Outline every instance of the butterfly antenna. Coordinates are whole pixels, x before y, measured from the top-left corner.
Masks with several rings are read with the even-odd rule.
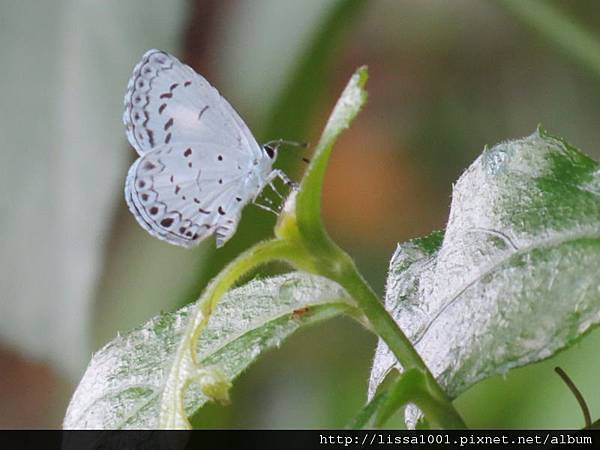
[[[263,145],[268,146],[274,147],[277,149],[282,145],[288,145],[305,149],[309,146],[307,142],[302,142],[280,139],[269,141]],[[311,159],[302,156],[302,161],[309,165]]]
[[[275,140],[271,140],[264,144],[264,146],[274,146],[277,148],[282,145],[288,145],[301,148],[306,148],[308,147],[308,143],[282,139],[277,139]]]

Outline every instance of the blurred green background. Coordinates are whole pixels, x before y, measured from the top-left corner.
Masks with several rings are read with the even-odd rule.
[[[0,80],[0,170],[0,248],[0,428],[59,427],[71,394],[94,351],[120,332],[125,332],[163,310],[171,310],[196,299],[206,281],[243,248],[269,235],[275,217],[250,205],[233,240],[216,253],[212,240],[189,252],[154,239],[141,229],[128,211],[122,196],[124,178],[135,153],[127,144],[121,120],[123,93],[134,65],[149,47],[170,51],[208,78],[242,115],[260,142],[280,137],[315,142],[334,101],[356,66],[367,64],[370,70],[368,105],[337,144],[329,167],[324,195],[325,220],[334,238],[349,252],[378,293],[383,295],[387,264],[397,243],[445,227],[453,182],[487,144],[530,134],[539,122],[594,157],[600,157],[598,115],[600,100],[600,69],[568,49],[571,37],[582,45],[583,53],[595,54],[596,48],[572,31],[573,24],[600,36],[600,11],[596,2],[547,1],[569,19],[555,30],[559,38],[539,34],[508,1],[308,0],[191,0],[67,1],[42,2],[6,0],[0,1],[0,46],[4,72]],[[235,383],[230,407],[208,406],[193,418],[198,427],[316,428],[345,426],[364,402],[375,338],[349,320],[339,319],[294,335],[281,349],[264,357]],[[575,347],[541,363],[482,382],[457,399],[458,408],[471,427],[581,427],[584,421],[573,397],[552,370],[558,364],[570,374],[589,402],[594,420],[600,417],[599,362],[600,332],[591,332]],[[297,150],[283,150],[278,164],[298,180],[303,167]],[[534,11],[538,3],[524,0],[522,9]],[[269,266],[264,273],[282,268]]]

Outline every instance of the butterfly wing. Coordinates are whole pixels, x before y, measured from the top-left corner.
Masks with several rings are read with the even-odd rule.
[[[242,208],[261,190],[271,165],[265,165],[265,156],[247,127],[236,112],[204,78],[169,54],[156,50],[149,50],[135,68],[125,96],[124,121],[129,141],[141,156],[131,167],[126,181],[125,196],[129,207],[140,224],[151,234],[173,244],[190,247],[214,233],[217,239],[217,246],[223,245],[235,232]]]
[[[170,243],[186,247],[191,247],[215,233],[218,247],[222,246],[235,232],[240,216],[241,210],[262,187],[262,178],[242,166],[240,160],[223,153],[220,146],[213,144],[168,144],[157,147],[139,158],[130,168],[125,187],[125,196],[130,209],[140,224],[151,234]]]
[[[212,142],[225,145],[231,151],[243,152],[248,159],[261,157],[261,150],[250,131],[234,109],[203,77],[171,55],[158,50],[149,50],[143,57],[134,70],[125,95],[123,121],[126,127],[128,140],[141,156],[159,145],[174,143]]]

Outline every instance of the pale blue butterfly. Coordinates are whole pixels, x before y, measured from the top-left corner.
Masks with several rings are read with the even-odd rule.
[[[278,177],[289,184],[289,180],[282,171],[271,168],[277,154],[277,144],[259,145],[246,125],[229,103],[201,76],[172,56],[159,50],[149,50],[136,66],[130,79],[124,101],[125,109],[123,117],[128,139],[140,156],[131,166],[126,180],[125,197],[131,211],[141,226],[154,236],[176,245],[191,247],[215,233],[217,247],[221,246],[235,233],[242,209],[245,205],[256,200],[263,188]]]

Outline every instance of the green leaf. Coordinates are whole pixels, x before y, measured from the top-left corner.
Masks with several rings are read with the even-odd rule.
[[[373,291],[357,270],[352,259],[331,240],[324,227],[321,217],[321,195],[327,163],[335,142],[342,131],[347,128],[366,102],[367,96],[364,86],[368,77],[367,67],[363,66],[356,71],[346,86],[332,112],[320,139],[311,162],[297,192],[293,192],[286,202],[275,230],[276,237],[296,249],[294,253],[303,252],[305,257],[297,258],[293,263],[297,268],[324,276],[338,283],[353,298],[368,321],[370,328],[387,344],[395,358],[411,368],[417,369],[425,387],[419,400],[432,420],[438,426],[444,428],[465,428],[463,420],[453,407],[447,395],[437,383],[408,339],[385,309]]]
[[[342,289],[334,283],[320,277],[296,273],[263,280],[255,280],[226,294],[216,308],[200,337],[197,355],[203,364],[196,379],[209,379],[209,383],[201,387],[196,384],[190,384],[184,399],[186,415],[191,415],[210,399],[207,394],[226,399],[226,387],[265,351],[279,346],[284,339],[299,328],[352,310]],[[64,422],[64,429],[80,428],[91,429],[158,428],[160,400],[166,387],[165,382],[181,337],[187,327],[189,316],[198,305],[191,304],[174,313],[161,314],[133,332],[116,338],[95,354],[69,405]]]
[[[400,245],[391,261],[386,297],[386,307],[412,341],[432,372],[450,397],[454,398],[479,380],[546,358],[571,345],[600,321],[600,165],[566,143],[539,129],[532,135],[523,139],[502,143],[486,150],[464,173],[454,187],[449,221],[445,234],[438,233]],[[378,346],[370,382],[370,395],[397,361],[381,341]],[[414,410],[407,415],[409,425],[415,424]]]
[[[315,150],[312,160],[302,181],[297,196],[296,211],[299,230],[315,250],[329,246],[329,240],[325,234],[321,216],[321,196],[324,178],[328,160],[330,156],[335,142],[343,130],[347,128],[366,102],[367,96],[364,86],[368,78],[368,67],[364,66],[357,69],[349,81],[337,102],[331,114]]]

